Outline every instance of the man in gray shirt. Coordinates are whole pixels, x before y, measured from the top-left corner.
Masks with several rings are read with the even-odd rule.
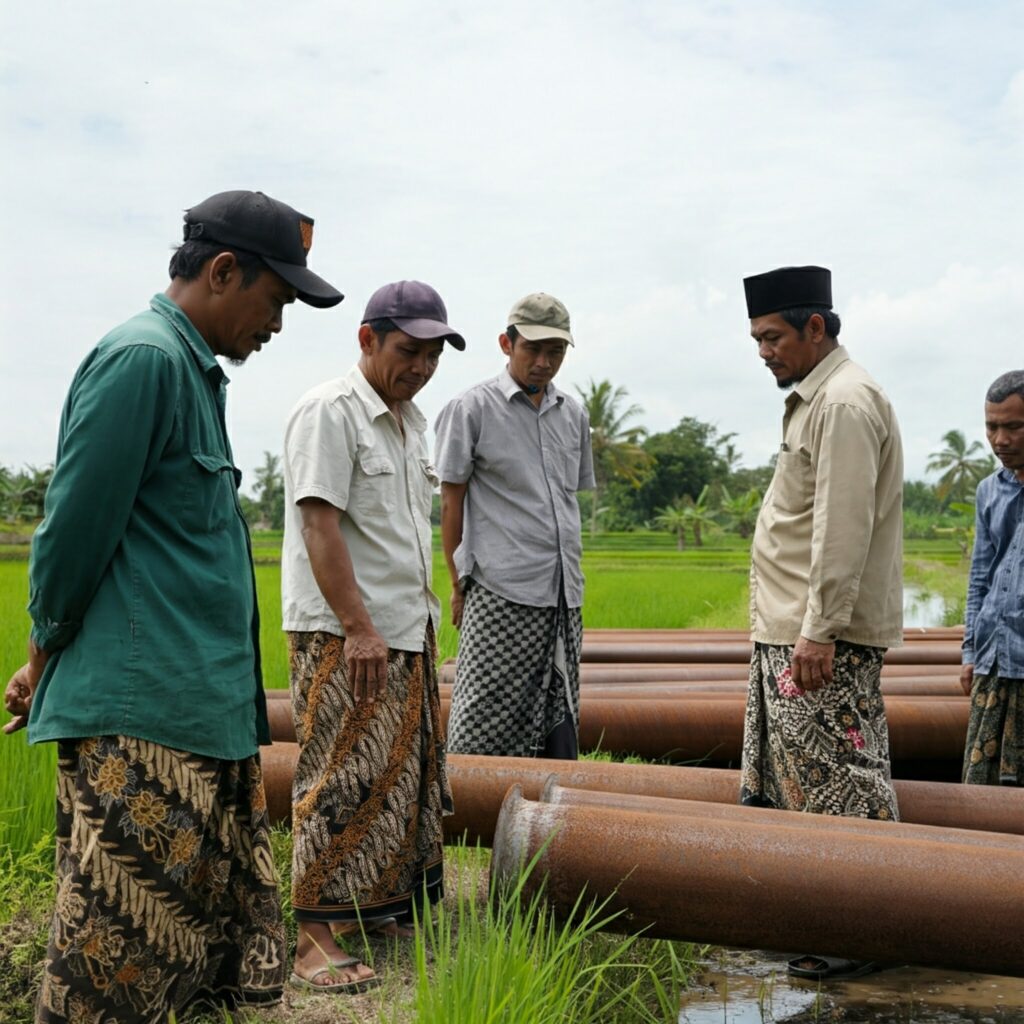
[[[552,383],[573,340],[566,306],[551,296],[536,292],[517,302],[498,341],[509,362],[501,374],[466,391],[448,403],[437,419],[437,471],[441,481],[442,544],[453,586],[451,601],[454,625],[461,630],[457,672],[448,727],[448,748],[450,752],[513,756],[577,757],[583,588],[580,520],[576,491],[594,487],[589,421],[584,408]]]

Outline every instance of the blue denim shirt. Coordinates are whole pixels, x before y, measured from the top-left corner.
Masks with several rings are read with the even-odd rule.
[[[1008,678],[1024,678],[1024,486],[1009,469],[1002,468],[983,480],[977,488],[975,538],[968,588],[965,635],[962,662],[973,665],[977,674],[995,674]]]

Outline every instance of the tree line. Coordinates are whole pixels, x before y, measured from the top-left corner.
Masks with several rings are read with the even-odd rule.
[[[579,494],[581,515],[589,533],[659,528],[675,535],[678,547],[701,545],[709,531],[723,530],[745,538],[751,536],[762,497],[774,472],[773,462],[753,468],[741,467],[734,433],[721,432],[717,426],[686,415],[670,430],[651,433],[641,424],[642,407],[628,402],[628,390],[607,380],[591,381],[577,392],[590,418],[596,489]],[[936,530],[953,529],[968,516],[976,484],[997,467],[980,440],[969,442],[961,431],[950,430],[929,458],[926,472],[940,474],[935,482],[910,481],[905,484],[904,509],[908,536],[933,536]],[[0,519],[10,523],[39,520],[53,467],[27,466],[18,471],[0,465]],[[265,451],[263,463],[257,468],[251,493],[240,496],[244,513],[253,529],[282,529],[284,513],[284,485],[279,456]]]

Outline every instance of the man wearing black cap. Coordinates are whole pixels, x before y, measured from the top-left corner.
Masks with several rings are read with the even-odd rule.
[[[170,260],[171,285],[145,311],[108,334],[81,364],[64,405],[55,467],[42,523],[34,536],[30,576],[32,629],[29,660],[7,686],[8,733],[28,724],[30,742],[58,741],[57,898],[36,1020],[163,1020],[202,999],[229,1004],[275,1002],[284,987],[285,939],[271,856],[258,746],[270,740],[261,680],[256,599],[248,534],[237,498],[238,479],[224,420],[226,377],[216,357],[240,363],[282,329],[282,308],[296,298],[326,308],[343,297],[305,266],[313,221],[257,191],[214,195],[185,214],[185,240]]]
[[[361,357],[348,373],[308,391],[291,413],[285,435],[286,518],[282,567],[283,623],[289,642],[291,696],[300,751],[293,784],[293,909],[300,928],[292,984],[321,991],[353,992],[377,982],[371,968],[338,949],[334,940],[362,928],[398,937],[409,936],[415,903],[421,920],[442,893],[442,815],[451,811],[435,663],[439,604],[431,589],[432,556],[431,503],[437,480],[427,452],[424,417],[412,399],[434,374],[445,343],[464,350],[465,340],[447,324],[446,307],[435,289],[418,281],[401,281],[378,288],[368,303],[358,335]]]
[[[828,814],[895,820],[898,811],[890,774],[888,732],[879,686],[884,649],[902,643],[902,446],[895,414],[883,391],[837,342],[841,319],[832,311],[831,272],[821,267],[788,267],[744,280],[752,333],[759,355],[781,389],[789,389],[783,423],[783,441],[755,529],[750,577],[753,651],[743,745],[741,802],[747,804]],[[794,973],[820,977],[865,970],[865,965],[811,958],[816,963],[796,965]]]

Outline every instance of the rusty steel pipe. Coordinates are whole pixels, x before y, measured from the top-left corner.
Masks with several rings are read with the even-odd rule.
[[[695,697],[710,699],[746,699],[748,688],[746,681],[736,680],[702,682],[695,681],[640,683],[594,683],[581,688],[580,699],[584,702],[599,700],[646,700],[650,699],[685,700]],[[881,691],[884,696],[903,697],[910,699],[967,700],[958,681],[952,678],[942,684],[931,680],[911,678],[902,680],[883,681]],[[442,699],[451,700],[454,689],[453,684],[443,684],[438,688]]]
[[[891,823],[878,823],[878,834],[745,822],[579,806],[559,806],[528,801],[515,786],[504,801],[498,820],[491,864],[492,885],[499,886],[519,878],[524,863],[537,856],[537,866],[522,886],[527,900],[543,885],[546,898],[561,918],[570,915],[581,893],[605,903],[605,913],[623,912],[608,927],[621,932],[747,948],[813,949],[822,954],[1024,976],[1024,944],[1020,940],[1020,923],[1024,918],[1024,852],[990,846],[981,851],[974,845],[893,836]]]
[[[452,841],[465,836],[468,842],[491,846],[500,803],[511,785],[519,784],[529,798],[537,798],[551,776],[564,785],[577,788],[730,804],[737,803],[740,785],[738,770],[582,761],[571,762],[546,759],[526,759],[449,754],[448,771],[454,797],[455,813],[445,818],[445,835]],[[894,783],[902,822],[1024,835],[1024,790],[895,779]],[[290,792],[298,750],[297,744],[277,743],[260,749],[272,822],[287,823],[290,819]]]
[[[750,629],[672,629],[586,628],[583,634],[584,640],[602,641],[607,640],[629,642],[670,642],[720,640],[726,641],[749,640]],[[903,642],[939,640],[963,640],[964,626],[943,627],[908,627],[903,630]]]
[[[727,822],[734,821],[777,825],[823,831],[878,835],[880,826],[890,830],[885,837],[923,839],[985,847],[992,846],[1024,853],[1024,836],[999,832],[945,828],[902,822],[882,822],[877,820],[743,806],[735,803],[720,803],[579,789],[563,786],[552,775],[541,789],[539,802],[559,805],[586,806],[670,815],[708,818]]]
[[[456,813],[445,820],[446,834],[455,839],[465,834],[468,841],[491,845],[500,802],[511,785],[520,785],[527,798],[536,799],[549,778],[574,788],[731,804],[739,802],[740,774],[738,770],[582,761],[570,762],[547,759],[495,758],[467,755],[449,755],[448,763]],[[902,822],[1024,835],[1024,790],[895,779],[894,784]]]
[[[582,659],[583,663],[636,662],[665,663],[708,662],[713,663],[743,663],[750,661],[752,646],[749,642],[720,642],[680,643],[668,642],[653,644],[599,641],[582,645]],[[959,664],[961,659],[960,643],[949,641],[923,641],[887,650],[884,661],[889,664]]]
[[[579,740],[581,750],[603,750],[621,754],[634,754],[651,760],[704,761],[717,765],[739,762],[742,743],[745,703],[741,695],[703,695],[680,699],[619,700],[581,700]],[[892,761],[941,760],[959,762],[963,755],[969,706],[965,699],[937,698],[926,700],[895,696],[885,700]],[[273,741],[294,742],[296,738],[290,703],[281,699],[266,702]],[[451,699],[441,699],[442,720],[447,723]]]
[[[626,683],[693,681],[701,682],[722,681],[747,681],[749,674],[749,663],[717,664],[696,663],[682,664],[662,664],[609,662],[611,663],[585,663],[580,666],[580,685],[595,683]],[[922,666],[913,664],[899,665],[883,665],[881,679],[911,678],[959,679],[960,664],[946,664]],[[447,661],[439,668],[439,684],[454,684],[456,667],[454,661]]]

